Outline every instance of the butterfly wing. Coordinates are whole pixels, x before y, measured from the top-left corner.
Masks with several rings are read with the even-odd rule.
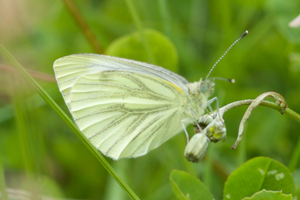
[[[94,54],[74,54],[57,59],[54,64],[54,69],[56,77],[58,81],[59,86],[60,90],[63,94],[65,100],[68,105],[69,100],[69,96],[70,90],[72,86],[78,77],[86,73],[98,72],[107,71],[125,71],[134,72],[142,74],[148,74],[148,75],[163,79],[178,86],[180,88],[185,92],[187,92],[187,89],[185,85],[189,83],[186,79],[173,72],[158,66],[149,64],[147,63],[109,56]]]
[[[54,66],[60,89],[75,121],[78,127],[97,149],[98,149],[104,154],[114,159],[118,159],[128,157],[136,157],[144,155],[149,151],[158,147],[164,142],[179,132],[182,128],[180,122],[182,118],[182,106],[186,100],[185,94],[183,89],[168,80],[179,81],[170,76],[167,80],[152,74],[157,71],[151,69],[141,74],[141,72],[145,66],[140,66],[141,62],[123,60],[114,61],[113,58],[109,57],[110,62],[102,65],[105,67],[97,67],[101,61],[97,60],[96,65],[94,59],[89,59],[90,54],[79,54],[79,58],[80,62],[76,62],[77,57],[65,57],[56,61]],[[115,62],[119,62],[119,68],[116,67]]]

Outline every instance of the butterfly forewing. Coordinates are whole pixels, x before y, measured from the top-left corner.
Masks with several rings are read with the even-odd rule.
[[[66,102],[68,105],[69,95],[70,89],[78,77],[86,73],[94,72],[111,71],[121,71],[137,72],[141,74],[145,74],[159,78],[167,81],[171,83],[176,85],[184,91],[188,91],[185,85],[189,82],[184,78],[175,73],[172,72],[161,67],[141,62],[125,59],[102,55],[92,54],[75,54],[73,55],[67,56],[59,59],[55,61],[54,66],[55,73],[60,89],[61,93],[62,92]]]
[[[181,88],[173,82],[145,73],[140,73],[139,69],[131,66],[132,63],[127,63],[126,67],[121,68],[117,70],[114,65],[109,69],[110,64],[106,63],[105,68],[96,67],[95,61],[88,58],[75,59],[69,57],[65,57],[55,63],[56,76],[59,83],[60,89],[75,121],[80,129],[96,148],[106,155],[114,159],[126,157],[138,157],[157,147],[176,134],[182,129],[180,121],[184,116],[182,116],[182,105],[186,103],[185,88]],[[83,54],[84,58],[87,54]],[[97,63],[101,62],[97,59]]]

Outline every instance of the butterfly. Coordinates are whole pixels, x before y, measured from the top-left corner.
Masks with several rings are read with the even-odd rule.
[[[142,156],[148,152],[158,147],[172,137],[184,130],[188,139],[188,134],[186,128],[187,125],[193,123],[197,124],[197,120],[205,113],[205,109],[217,98],[208,99],[214,91],[215,84],[213,79],[206,79],[191,83],[181,76],[164,68],[143,62],[103,55],[91,54],[74,54],[57,59],[54,63],[54,69],[59,88],[76,124],[80,130],[89,140],[93,145],[105,155],[115,160],[123,158],[132,158]]]

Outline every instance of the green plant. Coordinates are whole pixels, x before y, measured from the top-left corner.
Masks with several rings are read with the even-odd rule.
[[[0,71],[0,141],[1,163],[2,173],[0,169],[1,191],[5,197],[6,188],[19,188],[37,194],[45,194],[59,198],[110,199],[140,198],[145,199],[175,199],[168,179],[170,172],[174,169],[185,171],[201,179],[216,200],[223,198],[224,183],[229,174],[249,159],[259,156],[268,156],[267,161],[273,164],[277,160],[289,167],[295,181],[296,192],[270,192],[284,189],[268,188],[266,192],[259,188],[250,194],[242,194],[243,198],[258,192],[256,198],[260,195],[271,195],[289,198],[289,194],[300,196],[299,165],[300,151],[299,124],[287,118],[288,115],[297,122],[299,117],[292,110],[299,110],[298,95],[299,91],[299,29],[291,29],[286,25],[299,14],[297,8],[300,4],[296,0],[282,1],[274,0],[242,2],[235,0],[231,2],[175,1],[171,3],[167,1],[101,1],[73,2],[69,0],[53,3],[45,2],[37,4],[32,0],[32,4],[17,2],[18,6],[10,8],[10,12],[0,12],[2,19],[11,19],[10,23],[1,23],[1,41],[26,68],[33,68],[29,72],[37,81],[33,81],[13,59],[14,65],[18,66],[22,75],[11,70],[10,65],[1,60]],[[271,109],[257,108],[245,127],[244,137],[235,152],[230,148],[236,138],[239,122],[244,111],[240,108],[227,112],[224,118],[227,130],[227,136],[225,142],[209,146],[204,160],[199,164],[188,163],[183,155],[186,141],[182,133],[146,156],[136,159],[121,160],[116,162],[103,158],[85,139],[68,116],[61,111],[66,109],[53,78],[52,61],[65,55],[82,52],[96,52],[122,55],[124,46],[131,59],[152,62],[177,72],[191,81],[198,81],[200,77],[205,77],[213,64],[230,44],[246,29],[250,31],[249,35],[226,56],[214,71],[213,76],[236,78],[236,85],[217,82],[214,96],[218,96],[220,107],[242,99],[254,98],[267,91],[275,91],[284,97],[290,109],[286,109],[283,116]],[[143,29],[159,31],[159,36],[149,40],[147,34],[143,34]],[[32,185],[39,185],[38,192],[24,186],[29,177],[33,177]],[[281,106],[263,102],[262,105],[281,111]],[[46,101],[40,98],[28,83],[31,82]],[[139,38],[138,33],[143,38],[138,46],[130,41]],[[21,81],[22,88],[14,84],[25,76],[26,81]],[[118,42],[120,38],[128,39],[123,44]],[[53,108],[64,120],[59,119],[52,109]],[[13,13],[22,21],[13,20]],[[11,87],[16,88],[15,92],[11,92]],[[189,127],[189,132],[193,132],[193,127]],[[160,36],[166,39],[161,43]],[[114,177],[121,186],[115,183]],[[71,127],[71,131],[64,123]],[[118,171],[119,176],[113,172]],[[41,88],[45,89],[47,94]]]

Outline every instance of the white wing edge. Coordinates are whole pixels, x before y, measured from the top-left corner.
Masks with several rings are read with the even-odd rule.
[[[128,63],[127,67],[129,67],[133,69],[138,69],[139,67],[144,71],[149,73],[145,73],[160,78],[166,80],[176,85],[180,88],[185,92],[189,91],[188,90],[186,86],[189,82],[183,77],[169,70],[159,66],[139,61],[137,61],[129,59],[116,57],[112,56],[104,55],[89,53],[81,53],[77,54],[74,54],[62,57],[54,61],[54,70],[57,62],[63,60],[61,59],[66,59],[78,56],[83,56],[81,57],[87,56],[87,61],[89,57],[90,58],[97,60],[98,58],[100,62],[97,64],[101,64],[101,60],[106,59],[103,61],[108,61],[118,63],[116,64],[121,64]],[[94,71],[108,71],[106,70],[97,70],[97,69]],[[132,64],[137,66],[133,67],[132,68]],[[140,70],[138,70],[137,72],[138,74]]]

